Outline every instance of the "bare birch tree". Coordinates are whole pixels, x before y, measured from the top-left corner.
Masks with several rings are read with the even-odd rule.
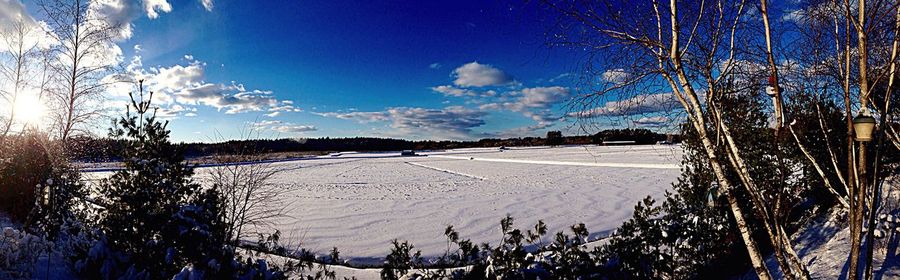
[[[562,4],[545,1],[545,5],[561,15],[560,25],[581,31],[576,34],[566,31],[556,34],[557,43],[579,47],[594,53],[628,55],[627,59],[617,60],[619,69],[632,75],[630,80],[586,94],[587,98],[614,95],[619,99],[628,99],[647,92],[630,92],[636,87],[646,88],[648,84],[662,92],[669,91],[685,112],[689,122],[697,132],[706,152],[709,163],[717,179],[721,193],[725,195],[757,276],[761,279],[772,279],[765,265],[764,258],[736,196],[737,187],[727,176],[729,162],[743,175],[747,175],[746,167],[730,136],[728,128],[721,119],[721,112],[716,112],[710,101],[714,100],[725,78],[736,66],[739,53],[736,38],[742,31],[743,17],[747,5],[742,1],[704,1],[700,3],[680,4],[673,0],[665,4],[658,1],[640,2],[611,1],[603,3],[580,1]],[[742,185],[752,195],[755,211],[766,211],[750,176],[741,176]],[[728,142],[725,162],[721,161],[720,143]],[[778,227],[770,226],[768,231],[774,241]],[[768,213],[760,213],[761,220],[770,221]],[[709,128],[715,129],[715,133],[726,137],[714,138]],[[783,244],[773,244],[775,248],[782,248]],[[785,263],[782,270],[791,271]],[[582,116],[591,116],[589,112]]]
[[[248,146],[245,141],[236,141],[229,145],[231,154],[219,155],[215,156],[214,160],[215,166],[209,169],[210,183],[218,188],[222,194],[225,201],[223,209],[225,222],[228,226],[226,235],[230,241],[239,242],[242,238],[253,237],[271,230],[277,219],[284,218],[290,208],[291,204],[285,197],[286,191],[283,186],[275,183],[273,178],[280,173],[280,169],[269,162],[265,162],[259,151]],[[248,130],[246,139],[252,139],[254,134],[253,130]]]
[[[8,29],[0,28],[0,50],[5,50],[0,57],[4,58],[0,64],[0,76],[5,86],[0,87],[0,98],[8,106],[8,115],[2,117],[0,127],[0,144],[5,139],[15,124],[16,117],[17,103],[29,86],[33,86],[35,66],[40,64],[34,62],[39,61],[37,55],[41,53],[35,40],[35,33],[40,32],[33,23],[24,17],[13,19]]]
[[[862,264],[860,258],[865,256],[864,277],[871,280],[873,274],[872,261],[872,252],[875,216],[880,212],[879,204],[882,199],[881,187],[886,177],[897,172],[896,164],[885,161],[885,143],[893,142],[892,131],[895,124],[891,117],[895,111],[891,106],[892,92],[895,86],[897,51],[900,32],[900,5],[895,1],[878,0],[858,1],[808,1],[804,7],[813,16],[820,12],[833,20],[834,48],[822,46],[814,48],[830,58],[822,60],[826,67],[837,69],[835,77],[829,81],[842,89],[842,95],[824,97],[843,100],[846,125],[846,164],[838,164],[836,155],[831,154],[831,161],[842,183],[846,185],[848,190],[849,218],[851,240],[850,249],[848,279],[860,279],[859,271]],[[873,136],[877,138],[874,147],[868,145],[868,141],[857,141],[853,125],[854,115],[872,115],[880,117]],[[814,20],[801,22],[800,30],[807,30],[821,26],[811,26],[816,22]],[[873,152],[875,156],[871,158],[866,155]],[[863,243],[866,247],[864,256],[862,250]],[[826,89],[822,94],[829,95]],[[863,237],[864,228],[868,230]]]
[[[757,178],[742,149],[727,119],[730,112],[719,107],[717,98],[734,92],[751,91],[767,77],[772,88],[773,138],[771,145],[776,152],[780,181],[787,181],[800,163],[810,167],[824,184],[818,187],[828,191],[840,207],[850,208],[853,256],[858,256],[864,216],[870,225],[878,207],[880,185],[885,176],[866,172],[868,167],[874,167],[875,173],[887,171],[880,159],[866,159],[866,143],[853,141],[853,108],[867,108],[878,113],[883,142],[899,147],[890,105],[896,55],[897,4],[893,1],[811,1],[801,13],[805,18],[793,30],[785,18],[773,24],[767,2],[706,0],[697,2],[662,1],[606,1],[599,3],[580,1],[561,3],[542,1],[548,9],[558,14],[550,44],[580,49],[587,53],[584,71],[585,92],[580,101],[579,117],[595,117],[605,112],[634,113],[628,109],[594,108],[608,100],[639,108],[648,101],[644,96],[670,93],[684,111],[687,121],[697,130],[721,189],[731,202],[731,208],[758,276],[765,279],[770,277],[751,233],[757,230],[766,234],[781,270],[788,279],[808,279],[810,274],[793,247],[785,222],[792,209],[791,194],[798,194],[787,182],[780,184]],[[740,204],[735,202],[734,191],[747,194],[759,227],[747,225]],[[834,111],[843,113],[846,126],[845,138],[835,137]],[[615,82],[598,82],[611,69],[628,78]],[[790,112],[785,104],[799,104],[801,98],[811,107],[791,107],[804,112]],[[725,81],[746,83],[733,90],[723,87]],[[793,160],[785,154],[793,149],[802,156]],[[874,98],[880,101],[877,106],[868,106]],[[792,138],[782,137],[785,130],[790,131]],[[832,104],[844,103],[843,111]],[[872,11],[866,11],[866,5],[877,7]],[[883,144],[878,144],[877,152],[883,151]],[[735,174],[733,181],[726,174]],[[857,261],[850,257],[855,268]],[[838,143],[846,139],[846,146]]]
[[[57,84],[50,93],[54,107],[52,118],[54,119],[56,132],[61,140],[66,141],[74,134],[87,132],[86,125],[100,114],[103,92],[108,83],[102,79],[113,71],[114,61],[118,55],[114,50],[114,42],[121,23],[111,22],[91,8],[93,1],[83,0],[43,0],[38,3],[45,16],[49,30],[47,32],[58,44],[53,54],[56,60],[52,64]]]

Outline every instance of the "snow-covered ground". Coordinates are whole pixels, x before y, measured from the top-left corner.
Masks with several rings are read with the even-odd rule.
[[[807,266],[812,279],[847,279],[849,267],[850,243],[850,232],[846,217],[847,213],[836,210],[831,213],[823,215],[804,226],[792,236],[795,250]],[[900,239],[900,231],[891,231],[882,239],[877,239],[875,249],[873,253],[873,276],[874,280],[891,279],[900,279],[900,249],[897,244]],[[783,278],[774,257],[770,255],[765,262],[776,279]],[[733,278],[733,280],[753,280],[759,278],[749,269],[743,276]],[[863,273],[862,267],[858,272]]]
[[[556,148],[544,147],[514,148],[502,151],[496,148],[462,149],[426,152],[414,157],[401,157],[398,153],[362,153],[348,152],[271,164],[282,171],[275,179],[293,204],[288,218],[280,220],[277,226],[284,234],[282,243],[297,244],[325,256],[332,246],[340,249],[342,258],[355,265],[378,265],[389,251],[391,239],[408,240],[427,257],[441,255],[447,247],[442,230],[452,224],[463,238],[470,238],[476,242],[498,242],[500,238],[499,222],[507,213],[515,217],[517,228],[529,228],[540,218],[548,224],[550,233],[567,229],[572,223],[586,223],[593,239],[605,236],[630,217],[635,202],[647,195],[659,199],[680,173],[681,149],[677,146],[569,146]],[[846,279],[849,236],[845,216],[832,213],[813,220],[793,236],[795,248],[808,267],[814,279]],[[875,251],[875,279],[900,279],[900,230],[888,232]],[[356,277],[360,279],[379,279],[379,268],[362,269],[343,266],[328,266],[340,277]],[[109,172],[86,173],[88,179],[104,178]],[[773,258],[766,261],[775,275],[780,275]],[[738,279],[756,279],[755,274],[749,271]],[[201,180],[208,169],[200,168],[197,173]],[[892,193],[890,201],[896,201],[900,194]]]
[[[453,225],[463,238],[470,238],[475,242],[497,243],[501,237],[499,221],[508,214],[515,218],[516,227],[531,228],[539,219],[548,224],[550,233],[566,230],[575,223],[585,223],[594,238],[605,236],[630,217],[635,203],[647,195],[659,199],[680,174],[681,150],[679,146],[566,146],[517,148],[501,151],[497,148],[462,149],[419,153],[426,156],[400,157],[398,153],[358,153],[348,152],[300,160],[272,163],[273,167],[283,169],[275,178],[278,186],[285,189],[292,208],[288,218],[278,221],[283,243],[295,244],[324,255],[333,247],[338,247],[343,258],[354,264],[380,264],[391,248],[390,241],[396,239],[409,241],[426,256],[439,256],[447,249],[443,233],[446,225]],[[92,173],[89,177],[102,177],[109,173]],[[197,173],[202,177],[204,172],[202,167]]]

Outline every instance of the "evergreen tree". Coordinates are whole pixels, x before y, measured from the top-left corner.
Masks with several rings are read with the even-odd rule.
[[[160,122],[156,120],[155,109],[151,107],[152,93],[145,97],[142,90],[138,100],[132,95],[132,103],[125,116],[119,120],[116,127],[110,130],[110,136],[125,140],[123,159],[124,168],[100,183],[100,194],[107,211],[100,223],[100,228],[112,248],[133,258],[132,263],[140,265],[137,269],[143,270],[152,278],[174,274],[178,268],[175,248],[182,247],[172,219],[183,210],[182,206],[191,202],[200,187],[189,179],[194,171],[185,164],[183,154],[169,142],[169,132],[166,128],[168,122]]]
[[[564,139],[561,131],[548,131],[546,137],[547,145],[553,146],[557,146],[562,144],[564,143]]]
[[[161,279],[166,278],[207,278],[214,279],[242,277],[246,279],[263,279],[282,278],[283,274],[268,267],[265,261],[247,258],[245,262],[236,256],[234,247],[227,244],[225,223],[222,215],[223,199],[216,187],[204,188],[191,180],[193,169],[185,164],[182,152],[169,141],[169,132],[166,128],[167,122],[158,122],[151,104],[152,92],[147,97],[142,94],[136,99],[133,95],[131,106],[109,134],[124,142],[123,157],[124,168],[100,183],[98,203],[104,208],[97,223],[98,232],[90,233],[92,240],[89,244],[72,245],[76,271],[89,278]]]

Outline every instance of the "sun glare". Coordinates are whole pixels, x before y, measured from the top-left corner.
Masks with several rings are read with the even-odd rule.
[[[46,112],[46,107],[43,101],[36,96],[32,95],[23,95],[18,98],[15,103],[15,117],[16,121],[27,125],[41,125]]]

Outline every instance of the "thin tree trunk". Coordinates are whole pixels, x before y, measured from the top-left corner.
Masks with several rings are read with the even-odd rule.
[[[771,74],[774,81],[773,87],[775,88],[774,106],[776,139],[780,133],[784,124],[783,109],[783,100],[779,83],[779,77],[777,68],[772,51],[771,34],[769,20],[767,10],[767,0],[761,0],[760,3],[761,16],[763,20],[765,36],[767,60],[769,64]]]
[[[746,247],[754,269],[761,280],[770,280],[771,276],[765,264],[763,255],[758,249],[758,244],[754,239],[744,219],[743,214],[733,193],[732,187],[728,180],[716,154],[715,149],[707,133],[706,125],[696,93],[685,75],[682,65],[679,44],[679,38],[680,28],[678,23],[677,0],[670,0],[670,10],[672,30],[672,42],[669,57],[674,66],[674,70],[680,84],[676,86],[669,76],[668,79],[674,90],[680,93],[679,88],[683,89],[683,93],[678,96],[688,97],[680,100],[692,119],[692,123],[697,131],[708,157],[710,165],[713,170],[722,189],[726,190],[731,210]]]
[[[760,280],[768,280],[772,279],[766,266],[764,260],[758,250],[754,240],[747,224],[743,217],[743,213],[739,207],[738,202],[731,189],[730,189],[725,192],[736,223],[743,239],[748,250],[753,249],[749,252],[751,256],[751,262],[755,272]]]
[[[865,279],[871,280],[873,276],[873,256],[875,220],[878,210],[881,197],[881,182],[879,179],[880,163],[884,142],[884,137],[879,137],[875,152],[875,162],[872,185],[873,191],[869,208],[868,227],[869,230],[866,235],[866,248]],[[888,83],[885,95],[885,103],[880,116],[881,131],[885,131],[884,126],[888,125],[888,118],[890,115],[890,101],[895,79],[896,69],[896,60],[898,53],[898,36],[900,36],[900,6],[898,6],[895,23],[894,36],[892,43]]]
[[[783,99],[778,72],[772,49],[771,30],[768,15],[767,0],[760,0],[761,17],[763,18],[766,46],[766,54],[771,74],[775,95],[773,99],[773,103],[775,118],[774,144],[780,156],[780,149],[778,147],[781,137],[784,124],[784,120]],[[793,249],[789,238],[784,231],[783,226],[778,222],[777,215],[777,211],[770,216],[764,205],[757,204],[758,210],[764,215],[764,219],[771,219],[773,225],[766,224],[770,237],[774,243],[778,243],[774,247],[776,251],[776,258],[780,255],[778,251],[784,252],[787,256],[789,260],[789,267],[782,266],[785,276],[790,277],[794,277],[797,272],[802,279],[809,279],[810,277],[808,270],[800,260],[796,253]],[[742,177],[746,177],[747,183],[752,196],[757,203],[761,203],[751,178],[747,169],[733,140],[731,139],[730,134],[726,129],[725,131],[726,137],[738,164],[738,172],[742,174]],[[779,161],[784,160],[778,155]],[[775,227],[774,233],[771,227]]]
[[[833,194],[838,201],[842,207],[849,209],[849,205],[847,201],[841,195],[836,192],[835,188],[826,175],[821,167],[802,143],[796,133],[793,129],[793,127],[789,125],[788,127],[802,153],[806,156],[824,182],[829,192]]]
[[[862,237],[861,235],[862,231],[865,201],[868,186],[866,180],[867,165],[866,156],[866,142],[860,142],[857,157],[858,177],[854,195],[856,202],[856,207],[852,210],[851,223],[855,225],[851,230],[851,247],[849,279],[859,279],[858,272],[858,268]],[[867,73],[867,60],[868,56],[867,47],[866,6],[866,1],[858,1],[858,18],[856,26],[859,56],[859,75],[860,79],[859,83],[861,110],[865,110],[867,106],[867,99],[869,91],[869,85]]]

